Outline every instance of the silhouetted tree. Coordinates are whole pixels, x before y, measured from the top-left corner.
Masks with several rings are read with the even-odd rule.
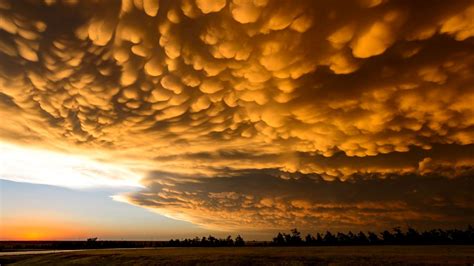
[[[368,232],[368,239],[370,244],[378,244],[380,241],[379,237],[377,236],[378,235],[372,232]]]
[[[235,246],[243,246],[245,245],[245,241],[243,239],[240,235],[238,235],[235,240]]]
[[[291,230],[291,235],[289,235],[289,241],[287,243],[291,245],[298,245],[302,244],[303,240],[302,242],[301,233],[295,228]]]
[[[352,244],[357,244],[357,240],[358,240],[356,235],[354,235],[350,230],[347,235],[349,244],[354,245]]]
[[[323,239],[323,243],[326,245],[335,245],[337,243],[337,239],[331,232],[327,231]]]
[[[356,239],[357,237],[357,239],[356,243],[364,245],[367,244],[369,244],[369,240],[365,234],[361,231],[357,234]]]
[[[350,240],[350,238],[346,235],[344,233],[338,232],[336,236],[337,242],[341,244],[347,244],[345,245],[349,244]]]
[[[321,234],[319,233],[317,233],[316,238],[316,245],[320,245],[323,244],[323,238]]]
[[[314,245],[316,241],[316,239],[310,234],[308,234],[305,238],[305,244],[308,245]]]
[[[234,244],[234,242],[231,236],[230,235],[226,238],[225,243],[226,241],[226,246],[233,246]]]
[[[469,241],[469,243],[474,243],[474,227],[471,225],[469,225],[466,233],[468,237]]]
[[[395,240],[394,236],[393,235],[393,234],[386,230],[381,233],[381,234],[383,241],[386,244],[394,244]]]
[[[209,235],[207,239],[208,239],[209,246],[215,246],[216,244],[216,240],[218,240],[214,237],[210,235]]]
[[[409,227],[407,232],[405,236],[405,242],[408,244],[420,244],[421,240],[421,237],[419,233],[414,229],[410,227]]]
[[[402,232],[400,227],[396,227],[392,229],[394,233],[393,234],[393,242],[396,244],[401,244],[405,242],[405,236],[403,232]]]
[[[279,232],[277,236],[273,239],[273,243],[277,245],[284,245],[285,243],[285,239],[283,235]]]

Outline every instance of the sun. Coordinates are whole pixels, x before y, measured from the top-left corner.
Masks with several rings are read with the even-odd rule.
[[[24,234],[21,238],[25,240],[40,240],[45,239],[46,235],[45,233],[37,230],[29,230],[24,233]]]

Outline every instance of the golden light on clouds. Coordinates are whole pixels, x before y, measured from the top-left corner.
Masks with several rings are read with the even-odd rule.
[[[121,200],[204,226],[218,228],[277,228],[291,226],[359,226],[377,223],[396,224],[405,219],[415,224],[426,224],[436,220],[444,224],[472,221],[474,209],[469,205],[473,198],[465,189],[473,188],[474,85],[473,1],[425,1],[353,0],[349,1],[205,0],[160,1],[156,0],[91,1],[16,1],[0,0],[0,138],[6,152],[0,158],[9,164],[2,169],[2,179],[22,172],[21,165],[32,164],[31,172],[16,180],[76,187],[110,184],[143,185],[142,191],[121,195]],[[85,169],[77,171],[75,158],[53,160],[44,155],[33,152],[33,148],[72,151],[92,157]],[[389,184],[399,186],[399,195],[388,193]],[[30,145],[28,155],[24,155],[18,145]],[[364,187],[386,193],[367,193]],[[98,153],[102,163],[93,161]],[[322,196],[313,196],[311,191],[318,191]],[[442,208],[424,208],[434,204]],[[134,162],[132,166],[121,162]]]

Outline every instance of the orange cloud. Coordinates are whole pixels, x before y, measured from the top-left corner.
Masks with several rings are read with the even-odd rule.
[[[225,174],[211,178],[203,178],[199,181],[189,180],[186,176],[163,172],[157,172],[148,177],[146,189],[120,196],[116,199],[141,206],[176,219],[186,220],[214,230],[241,230],[280,229],[295,226],[306,229],[323,228],[360,230],[362,228],[373,229],[374,225],[381,228],[396,224],[407,223],[412,226],[441,226],[449,224],[461,225],[469,222],[474,215],[473,208],[464,204],[473,200],[470,191],[473,185],[469,175],[452,180],[437,176],[393,175],[381,180],[379,176],[372,176],[350,182],[326,181],[317,175],[289,174],[273,170],[240,171],[238,175],[230,176]]]
[[[382,179],[392,175],[441,176],[455,178],[471,174],[474,116],[472,72],[474,68],[472,18],[473,6],[471,1],[424,3],[392,1],[348,1],[341,3],[306,1],[249,0],[115,1],[14,1],[2,0],[0,6],[0,141],[10,143],[87,154],[96,160],[126,164],[127,168],[139,172],[165,171],[179,176],[165,180],[170,187],[184,181],[200,182],[202,178],[239,175],[241,170],[258,172],[263,169],[275,169],[282,172],[281,180],[293,174],[316,175],[326,181],[357,181],[372,175]],[[178,213],[190,220],[196,220],[188,207],[179,210],[171,203],[160,205],[160,211]],[[351,224],[361,220],[355,213],[341,218]],[[140,180],[144,186],[165,181],[158,176],[151,180]],[[294,216],[277,218],[288,221],[307,215],[298,211]],[[228,221],[235,215],[222,210],[222,221]],[[228,206],[234,198],[223,198],[219,204]],[[262,209],[254,212],[263,217],[271,211]],[[285,203],[279,202],[273,206],[283,212]],[[208,207],[204,201],[201,211],[207,214]],[[221,194],[236,191],[214,191]]]

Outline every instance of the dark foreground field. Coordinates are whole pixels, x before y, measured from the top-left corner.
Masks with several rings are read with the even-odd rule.
[[[426,264],[439,265],[451,264],[456,265],[474,265],[474,246],[360,246],[358,247],[245,247],[237,248],[233,247],[211,248],[166,248],[123,250],[93,250],[41,255],[0,256],[0,264],[27,265],[140,265],[408,265],[422,265]]]

